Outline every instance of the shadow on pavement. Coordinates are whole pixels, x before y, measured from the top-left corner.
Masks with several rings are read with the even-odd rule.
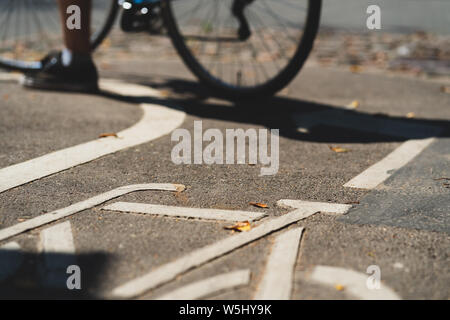
[[[44,254],[25,252],[18,250],[0,250],[0,299],[56,299],[60,300],[75,299],[96,299],[101,298],[92,293],[98,290],[100,279],[110,258],[109,256],[103,253],[82,254],[76,255],[55,253],[49,254]],[[63,267],[59,262],[76,260],[75,264],[80,268],[81,290],[69,290],[66,283],[68,278],[74,273],[66,273],[68,265]],[[49,266],[45,261],[53,261],[54,265]]]
[[[163,99],[144,97],[131,97],[121,96],[106,92],[100,93],[105,97],[127,102],[142,103],[153,103],[175,108],[180,105],[187,114],[198,117],[249,124],[275,129],[280,129],[280,136],[296,140],[331,143],[363,143],[400,142],[412,139],[420,139],[438,136],[448,137],[450,133],[450,121],[439,119],[422,119],[390,116],[386,114],[372,114],[304,100],[300,100],[279,96],[251,101],[232,102],[214,99],[206,89],[197,82],[173,79],[169,79],[161,83],[138,82],[138,84],[162,90],[170,90],[172,98]]]

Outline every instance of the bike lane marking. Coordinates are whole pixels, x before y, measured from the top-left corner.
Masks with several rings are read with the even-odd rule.
[[[64,218],[85,210],[91,208],[118,197],[137,191],[171,191],[175,192],[184,190],[184,185],[166,184],[158,184],[145,184],[125,186],[113,190],[74,204],[70,206],[47,213],[9,227],[0,230],[0,241],[2,241],[27,231]]]
[[[257,289],[254,299],[257,300],[287,300],[291,298],[294,273],[294,269],[297,259],[300,242],[304,228],[297,228],[288,231],[276,237],[273,247],[267,262],[263,277]]]
[[[251,273],[249,269],[245,269],[222,274],[192,283],[156,298],[156,300],[192,300],[201,299],[226,290],[231,289],[249,284]]]
[[[260,219],[267,215],[264,213],[233,210],[208,209],[204,208],[198,208],[180,207],[159,205],[140,203],[117,202],[101,208],[105,210],[124,212],[165,216],[193,218],[208,220],[216,220],[240,222],[245,221],[251,222]]]
[[[202,248],[194,251],[174,261],[158,267],[153,271],[129,281],[113,289],[112,294],[112,298],[133,298],[143,294],[148,291],[169,282],[177,277],[177,276],[224,255],[234,250],[274,232],[315,214],[317,211],[306,211],[301,209],[297,209],[280,217],[274,218],[262,223],[250,231],[234,235]]]
[[[355,297],[364,300],[397,300],[401,299],[393,290],[381,283],[379,289],[369,289],[367,285],[368,278],[368,274],[365,274],[348,269],[329,266],[316,266],[308,278],[307,280],[320,284],[332,287],[339,285],[343,286],[344,290]]]
[[[72,233],[71,222],[67,221],[45,229],[41,231],[40,236],[42,253],[44,254],[44,264],[45,262],[43,273],[43,284],[48,287],[58,288],[65,287],[67,276],[66,270],[68,266],[76,264],[75,247]]]
[[[317,202],[311,201],[294,200],[286,199],[282,199],[276,202],[278,207],[285,208],[291,208],[307,210],[312,210],[319,211],[323,213],[327,213],[344,214],[348,212],[352,207],[352,205],[332,203]]]
[[[0,193],[4,192],[10,189],[71,168],[94,160],[106,155],[111,154],[132,147],[149,142],[168,134],[181,125],[184,121],[186,115],[183,111],[155,104],[140,104],[143,114],[141,120],[133,126],[118,133],[116,137],[110,137],[102,138],[50,153],[24,162],[0,169]],[[144,86],[131,84],[112,80],[101,80],[100,87],[105,90],[130,97],[162,97],[158,91]]]
[[[376,163],[352,179],[343,186],[347,187],[365,189],[373,189],[386,180],[393,174],[393,172],[401,168],[413,159],[436,140],[435,138],[427,138],[429,139],[409,140],[405,142],[391,153],[380,161]]]
[[[307,133],[313,127],[321,124],[378,134],[388,135],[395,137],[409,139],[383,159],[370,167],[343,185],[347,187],[365,189],[373,189],[391,176],[395,170],[399,169],[405,165],[413,159],[432,143],[443,132],[443,128],[435,126],[412,123],[408,123],[402,120],[384,119],[379,119],[369,114],[356,114],[349,110],[333,110],[314,112],[307,115],[299,115],[293,116],[299,132]]]

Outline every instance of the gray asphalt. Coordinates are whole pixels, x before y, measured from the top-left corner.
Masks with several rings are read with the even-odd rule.
[[[392,176],[384,188],[389,188],[389,201],[395,203],[397,197],[413,189],[414,201],[403,201],[385,211],[377,210],[386,198],[377,190],[370,192],[342,187],[345,183],[398,147],[405,140],[324,126],[314,128],[309,135],[297,133],[292,118],[293,113],[305,114],[320,110],[331,110],[357,99],[362,103],[355,113],[448,127],[450,118],[450,95],[440,92],[441,82],[371,74],[355,74],[331,68],[307,68],[281,96],[267,101],[235,106],[219,100],[194,98],[208,95],[193,79],[179,61],[153,62],[144,57],[117,63],[102,70],[102,75],[153,86],[169,92],[173,104],[182,106],[188,115],[182,127],[192,132],[194,120],[203,120],[203,128],[280,128],[280,170],[276,176],[259,177],[260,166],[236,165],[207,166],[203,165],[176,166],[169,159],[173,145],[168,136],[102,158],[0,194],[0,229],[125,185],[152,182],[185,184],[188,188],[181,196],[166,192],[141,192],[124,196],[119,200],[179,206],[263,211],[273,218],[289,211],[275,206],[278,199],[293,199],[340,203],[356,203],[345,219],[320,213],[297,224],[307,229],[301,244],[295,275],[293,299],[350,298],[347,293],[311,284],[303,279],[314,265],[327,265],[348,268],[364,273],[369,265],[380,265],[382,280],[404,299],[446,299],[450,298],[449,279],[448,189],[441,188],[441,182],[429,179],[448,176],[448,139],[441,139],[407,167]],[[97,207],[64,219],[71,222],[79,263],[83,271],[83,296],[88,298],[101,296],[115,287],[156,267],[230,235],[224,228],[228,223],[165,218],[102,211]],[[105,97],[26,91],[13,84],[2,84],[0,88],[1,162],[3,167],[74,144],[94,139],[101,133],[118,131],[136,122],[141,113],[135,103]],[[190,272],[139,298],[152,298],[188,283],[222,272],[245,268],[252,269],[252,281],[248,287],[211,297],[227,299],[251,299],[261,276],[274,234],[242,248]],[[29,253],[20,271],[0,285],[1,296],[43,297],[39,282],[38,228],[13,238]],[[412,211],[411,215],[397,223],[395,211],[406,208]],[[338,146],[350,149],[349,153],[335,154],[328,146]],[[248,204],[253,201],[269,204],[269,209],[257,209]],[[425,228],[419,210],[433,219]],[[50,297],[68,295],[67,291],[47,292]],[[415,120],[404,118],[409,111],[416,114]],[[439,192],[421,191],[432,185]],[[346,219],[357,219],[359,224],[347,223]],[[403,269],[394,267],[401,262]]]

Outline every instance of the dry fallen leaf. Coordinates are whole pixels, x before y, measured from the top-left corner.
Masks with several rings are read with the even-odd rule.
[[[349,105],[347,105],[348,110],[349,109],[356,109],[360,106],[360,102],[357,100],[352,101]]]
[[[411,119],[416,117],[414,116],[416,116],[414,112],[409,112],[408,114],[407,112],[406,118],[407,118]]]
[[[160,93],[163,98],[166,98],[170,96],[170,94],[168,90],[161,90]]]
[[[340,284],[336,284],[335,287],[336,290],[338,291],[342,291],[346,288],[344,286]]]
[[[445,93],[449,93],[450,95],[450,86],[441,86],[441,92]]]
[[[230,226],[224,228],[227,230],[231,230],[236,231],[243,232],[251,230],[251,226],[249,221],[245,221],[247,222],[240,222],[233,226]]]
[[[358,73],[362,72],[362,67],[358,65],[351,65],[350,67],[350,71],[353,73]]]
[[[99,137],[100,138],[113,137],[118,138],[117,134],[115,133],[102,133],[104,134],[100,134]]]
[[[328,147],[331,148],[329,149],[337,153],[345,153],[350,151],[351,150],[339,147],[330,147],[332,146]]]
[[[251,202],[249,204],[256,207],[263,208],[268,208],[268,205],[263,203]]]

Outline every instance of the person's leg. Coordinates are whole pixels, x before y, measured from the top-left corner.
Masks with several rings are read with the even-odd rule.
[[[61,52],[51,53],[42,61],[44,69],[36,74],[30,74],[26,76],[23,82],[24,86],[29,88],[87,92],[98,91],[98,75],[97,70],[91,56],[90,39],[90,20],[92,0],[54,0],[58,2],[62,25],[65,49]],[[67,24],[67,19],[70,19],[74,12],[66,9],[73,5],[78,6],[80,14],[80,28],[69,28]]]
[[[90,25],[92,0],[57,0],[59,4],[60,14],[64,40],[65,47],[69,50],[74,53],[83,54],[91,54],[90,43]],[[71,30],[66,26],[67,20],[67,8],[73,5],[77,5],[80,9],[81,17],[81,29],[76,29]]]

